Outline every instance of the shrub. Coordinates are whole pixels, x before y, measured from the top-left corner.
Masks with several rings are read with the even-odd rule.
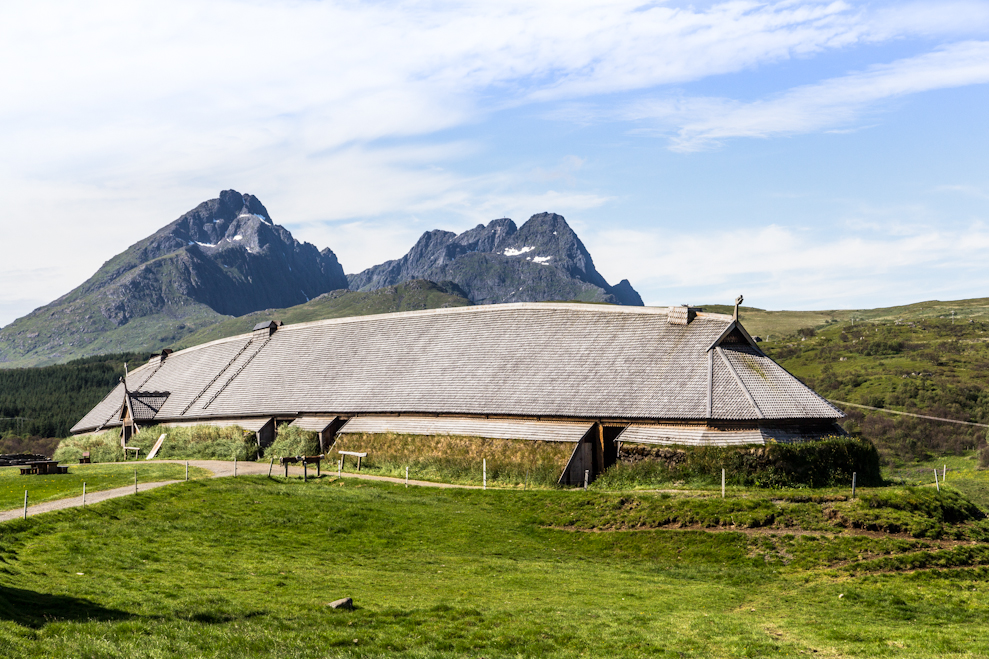
[[[167,437],[155,457],[163,459],[188,459],[255,460],[259,452],[254,433],[235,426],[221,427],[205,426],[179,427],[153,426],[143,429],[129,440],[128,446],[141,447],[141,456],[147,456],[162,433]],[[64,438],[55,453],[55,460],[77,461],[84,451],[89,451],[91,462],[110,462],[124,460],[124,452],[120,445],[120,429],[115,429],[99,435]]]
[[[339,436],[333,448],[335,460],[339,450],[368,452],[362,467],[379,474],[404,478],[406,465],[410,468],[410,477],[428,480],[478,484],[482,481],[482,460],[487,460],[487,479],[490,484],[522,485],[528,475],[529,483],[534,485],[555,486],[574,448],[572,443],[495,439],[446,435],[428,436],[381,433],[377,434],[347,434]]]
[[[264,450],[264,457],[278,458],[288,456],[318,455],[320,451],[318,433],[303,430],[297,427],[286,424],[279,428],[275,441],[269,447]]]
[[[81,458],[84,452],[89,452],[91,462],[116,462],[124,459],[124,452],[120,445],[120,429],[112,429],[97,435],[89,435],[68,437],[61,440],[52,458],[57,461],[76,462]]]
[[[626,445],[622,446],[619,463],[608,469],[596,482],[597,486],[612,489],[626,489],[689,480],[712,484],[720,483],[722,469],[726,470],[727,481],[734,485],[769,487],[822,487],[851,484],[852,472],[857,472],[857,483],[862,486],[882,485],[879,456],[875,447],[867,441],[846,437],[831,437],[823,440],[799,443],[741,447],[687,447]]]
[[[0,454],[39,454],[51,457],[59,444],[60,439],[52,437],[6,435],[0,441]]]

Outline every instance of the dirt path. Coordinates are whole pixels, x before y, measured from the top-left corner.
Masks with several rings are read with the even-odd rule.
[[[155,460],[159,463],[165,462],[202,468],[212,473],[211,478],[232,477],[238,475],[268,475],[270,468],[272,476],[285,476],[284,467],[275,464],[272,468],[268,463],[223,461],[217,460]],[[36,504],[28,506],[28,517],[47,512],[82,506],[84,498],[80,495]],[[111,499],[136,494],[133,484],[113,489],[86,493],[86,506]],[[460,485],[422,481],[409,479],[408,485],[422,487],[469,489],[481,489],[481,486]],[[347,478],[405,484],[405,479],[344,472],[341,477]],[[0,522],[23,518],[24,514],[23,507],[0,512]],[[137,491],[142,492],[184,481],[176,480],[138,484]],[[299,466],[290,466],[288,471],[289,477],[303,477],[303,468]],[[316,474],[315,468],[309,468],[308,472],[311,478]],[[336,472],[324,470],[322,474],[335,476]],[[136,465],[134,461],[116,464]]]

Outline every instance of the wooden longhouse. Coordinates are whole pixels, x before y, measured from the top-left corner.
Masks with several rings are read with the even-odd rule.
[[[122,426],[126,438],[137,425],[237,425],[256,433],[262,447],[272,443],[277,425],[284,421],[319,434],[322,448],[328,449],[337,434],[387,432],[428,435],[441,434],[572,443],[575,447],[560,482],[582,483],[585,468],[594,476],[616,461],[619,443],[723,446],[812,440],[843,432],[835,422],[844,415],[765,355],[735,318],[679,306],[667,309],[564,303],[519,303],[442,309],[345,318],[283,326],[261,322],[252,332],[171,353],[166,350],[135,371],[71,429],[78,434]]]

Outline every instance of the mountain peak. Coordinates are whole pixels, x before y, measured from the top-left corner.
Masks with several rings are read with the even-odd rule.
[[[291,307],[330,291],[347,288],[347,277],[332,251],[297,241],[287,229],[273,223],[265,206],[253,195],[225,189],[217,198],[206,201],[106,262],[93,276],[75,290],[9,325],[0,344],[0,363],[29,359],[37,363],[93,354],[127,345],[165,346],[186,334],[225,316],[238,316],[261,309]]]
[[[436,281],[452,281],[462,288],[474,303],[487,303],[554,300],[582,300],[641,305],[642,300],[627,281],[619,287],[611,287],[596,270],[589,252],[562,215],[545,212],[534,215],[519,228],[508,218],[496,219],[459,234],[439,230],[426,232],[406,255],[348,277],[352,290],[370,291],[418,278]]]

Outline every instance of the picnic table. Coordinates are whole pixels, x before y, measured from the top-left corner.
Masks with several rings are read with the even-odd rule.
[[[286,479],[288,476],[288,465],[301,462],[304,469],[304,480],[307,480],[307,464],[315,464],[317,468],[317,477],[320,477],[320,462],[325,456],[321,454],[316,456],[288,456],[280,458],[280,463],[284,466]]]
[[[27,462],[20,467],[21,475],[45,475],[64,474],[68,473],[68,466],[60,466],[56,460],[40,460]]]

